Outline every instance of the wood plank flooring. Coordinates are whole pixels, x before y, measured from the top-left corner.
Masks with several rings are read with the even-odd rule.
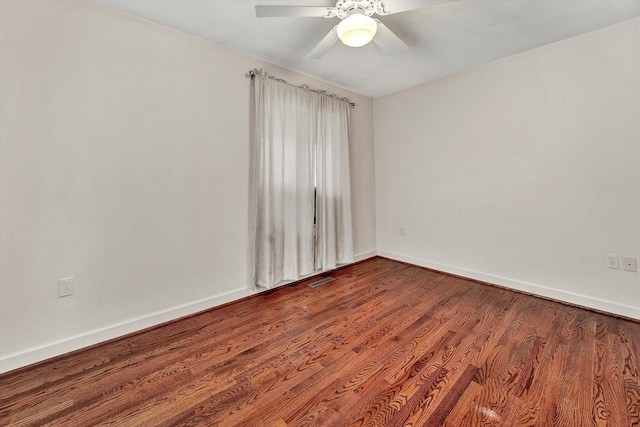
[[[336,280],[315,288],[307,286],[313,279],[236,302],[133,335],[0,376],[0,425],[23,426],[352,426],[640,426],[640,324],[380,258],[376,258],[333,272]]]

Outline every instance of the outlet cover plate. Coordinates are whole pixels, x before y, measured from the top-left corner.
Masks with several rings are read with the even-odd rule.
[[[619,269],[619,265],[618,256],[617,254],[606,254],[606,266],[609,268],[615,269]]]
[[[58,294],[59,298],[73,295],[74,291],[74,277],[67,277],[69,278],[65,278],[59,279]]]
[[[623,269],[626,271],[635,272],[637,272],[637,265],[636,258],[632,257],[630,257],[622,256]]]

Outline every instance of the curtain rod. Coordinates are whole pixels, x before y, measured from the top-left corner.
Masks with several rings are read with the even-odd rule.
[[[308,85],[304,84],[299,86],[291,84],[284,80],[279,78],[274,77],[268,74],[262,69],[254,69],[249,71],[249,76],[252,81],[257,74],[263,77],[268,78],[296,87],[301,88],[327,96],[332,97],[339,100],[347,102],[351,107],[355,107],[357,105],[345,97],[340,97],[334,94],[329,93],[325,90],[312,89]]]

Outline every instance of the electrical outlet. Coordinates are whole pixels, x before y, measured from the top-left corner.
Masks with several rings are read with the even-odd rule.
[[[74,277],[67,277],[69,278],[65,278],[59,279],[58,294],[59,298],[73,295],[74,291]]]
[[[399,226],[399,234],[402,236],[406,235],[405,234],[405,228],[401,226],[400,228]]]
[[[637,272],[637,265],[636,258],[632,257],[630,257],[622,256],[623,269],[626,271],[635,272]]]
[[[619,269],[618,255],[616,254],[606,254],[606,264],[608,268],[617,269]]]

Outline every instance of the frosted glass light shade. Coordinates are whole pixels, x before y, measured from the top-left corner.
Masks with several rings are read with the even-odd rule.
[[[377,30],[377,23],[371,17],[358,13],[353,13],[338,24],[337,33],[340,40],[346,45],[352,47],[360,47],[369,43],[375,35]]]

